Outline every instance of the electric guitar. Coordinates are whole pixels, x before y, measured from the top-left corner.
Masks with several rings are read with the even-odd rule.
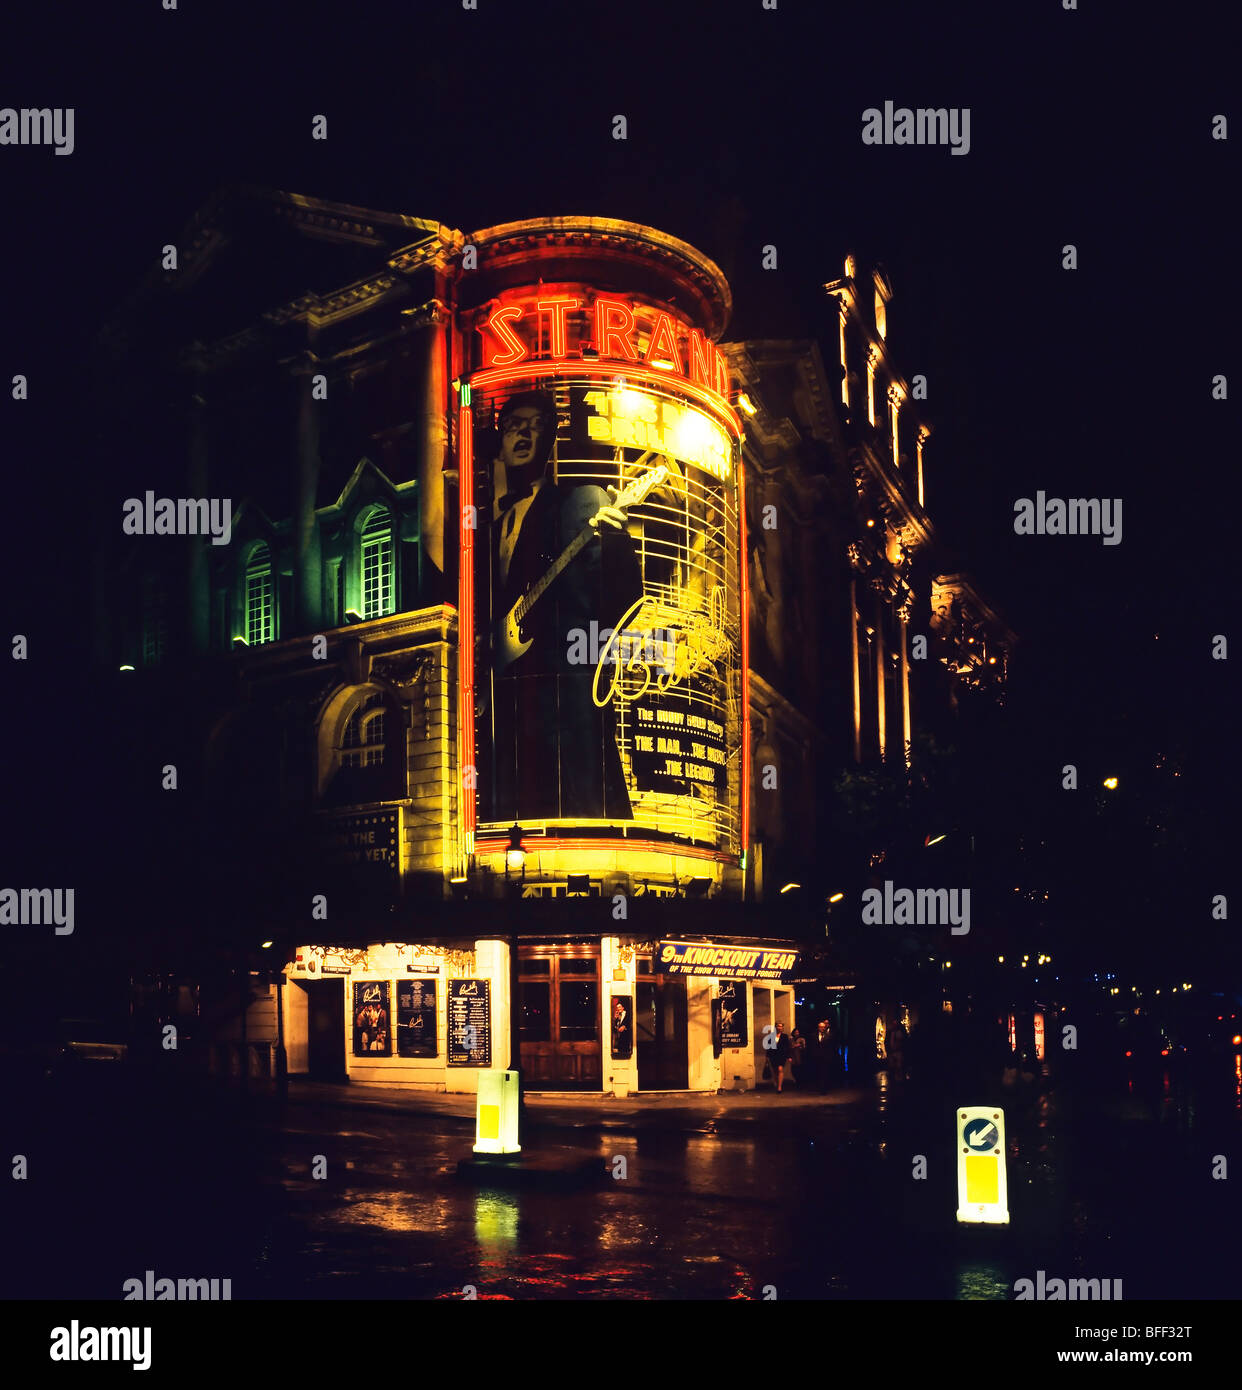
[[[524,654],[532,644],[533,638],[524,638],[524,622],[534,606],[548,589],[581,552],[598,534],[595,524],[599,517],[599,512],[578,534],[538,581],[531,586],[496,626],[493,636],[492,669],[497,674]],[[662,463],[650,469],[619,493],[607,506],[623,510],[641,503],[649,493],[664,483],[670,470]]]

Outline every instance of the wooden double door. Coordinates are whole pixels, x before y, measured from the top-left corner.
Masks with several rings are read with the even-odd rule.
[[[637,980],[637,996],[635,1020],[639,1090],[682,1090],[688,1087],[687,998],[684,979],[666,975],[656,976],[640,973]]]
[[[528,945],[519,947],[519,986],[520,1052],[524,1086],[530,1089],[569,1090],[602,1090],[600,951],[597,942],[568,945]]]

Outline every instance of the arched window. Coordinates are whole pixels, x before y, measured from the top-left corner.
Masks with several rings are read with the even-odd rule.
[[[390,513],[385,507],[377,507],[368,516],[361,540],[362,615],[365,620],[387,616],[395,612],[394,591],[393,519]]]
[[[270,549],[263,543],[255,549],[247,564],[245,580],[245,622],[247,643],[252,646],[270,642],[274,639],[272,567]]]
[[[376,693],[371,695],[358,706],[346,724],[341,747],[342,751],[341,766],[345,768],[361,768],[382,766],[385,760],[386,714],[383,695]]]

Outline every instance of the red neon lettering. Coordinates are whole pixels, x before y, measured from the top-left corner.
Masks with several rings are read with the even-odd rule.
[[[502,366],[523,360],[528,354],[528,349],[522,341],[508,326],[508,321],[515,321],[522,316],[522,310],[519,306],[512,305],[499,308],[489,318],[487,326],[496,339],[508,349],[507,353],[494,353],[487,364],[493,366]]]
[[[634,331],[634,315],[629,305],[623,301],[598,297],[595,301],[596,319],[596,344],[601,357],[620,357],[630,361],[638,361],[637,353],[629,335]],[[612,348],[615,341],[617,349]]]
[[[537,301],[536,307],[537,311],[549,313],[550,319],[550,349],[552,358],[563,358],[566,354],[566,315],[569,310],[579,308],[582,303],[581,298],[559,297]]]
[[[726,401],[729,399],[730,385],[729,371],[727,361],[723,354],[713,344],[714,371],[715,381],[714,388]]]
[[[645,361],[654,367],[669,364],[679,375],[683,371],[681,359],[677,345],[673,321],[667,313],[659,312],[656,316],[648,345]]]
[[[714,380],[713,347],[698,330],[691,329],[689,339],[690,373],[691,380],[710,390],[714,390]]]

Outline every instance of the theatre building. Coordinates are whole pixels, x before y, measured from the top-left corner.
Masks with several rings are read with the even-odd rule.
[[[812,917],[779,890],[814,873],[818,710],[781,689],[779,662],[751,681],[753,524],[764,525],[772,556],[782,529],[747,492],[749,405],[722,340],[732,307],[728,283],[706,255],[662,232],[614,219],[552,217],[463,232],[432,222],[275,193],[236,191],[212,201],[184,232],[175,269],[155,271],[99,338],[108,502],[142,497],[153,526],[109,543],[98,652],[182,753],[180,792],[195,800],[201,835],[195,893],[184,903],[183,955],[159,969],[203,976],[180,987],[204,1065],[470,1092],[481,1070],[520,1064],[527,1089],[610,1092],[751,1088],[762,1075],[765,1035],[794,1021],[794,985]],[[227,503],[228,535],[177,534],[178,498]],[[243,988],[206,982],[214,959],[230,960]]]

